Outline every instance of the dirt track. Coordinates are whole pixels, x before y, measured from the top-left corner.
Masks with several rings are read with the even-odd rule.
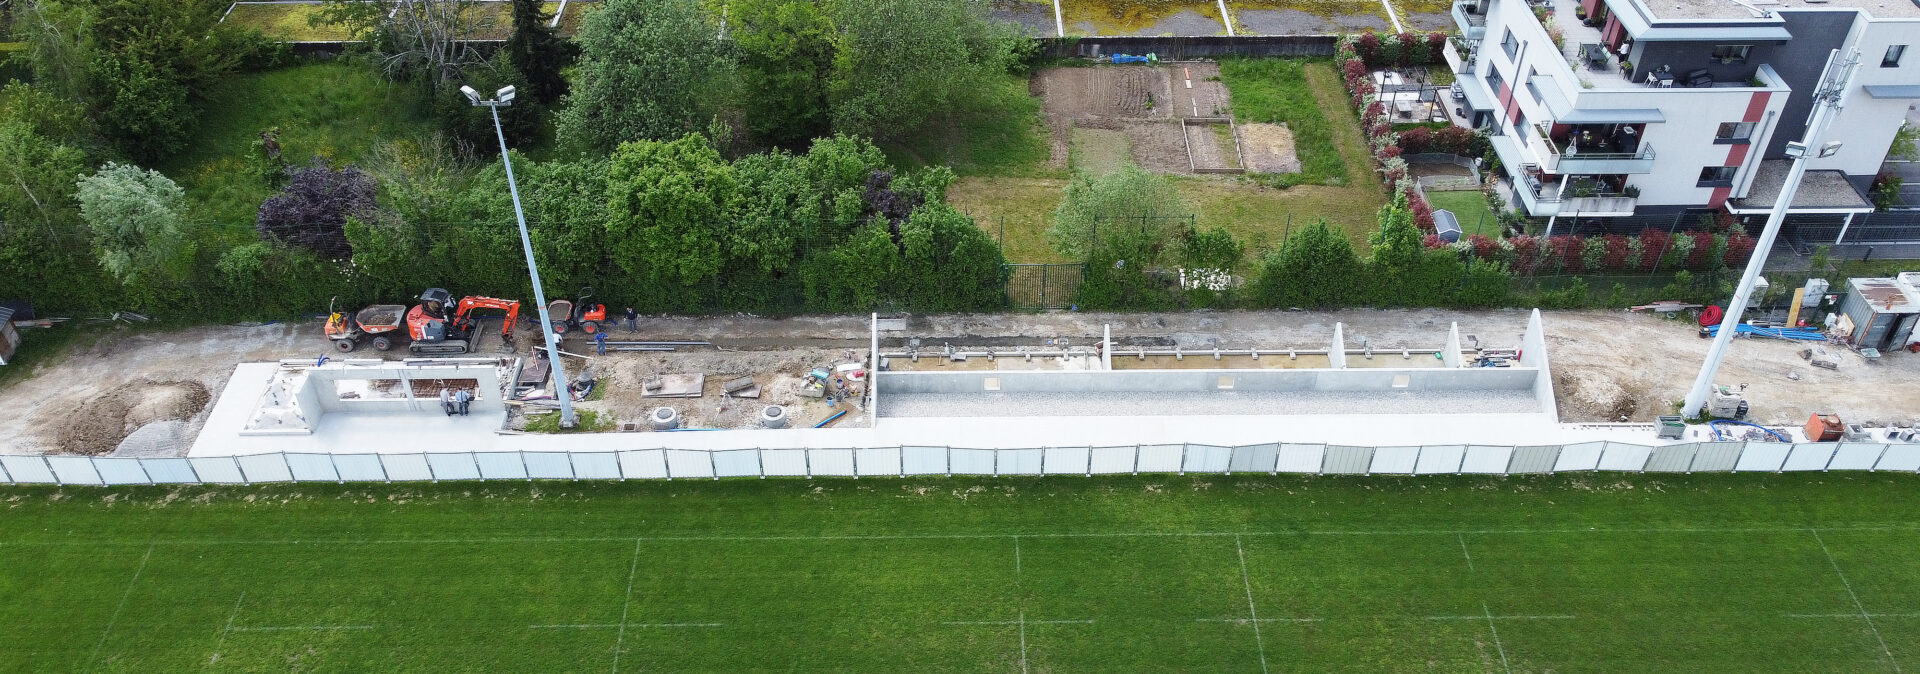
[[[11,413],[0,417],[0,452],[104,452],[144,422],[185,419],[184,438],[196,433],[208,407],[238,362],[314,357],[330,352],[317,321],[252,327],[210,326],[170,332],[112,331],[80,343],[69,355],[0,391]],[[1350,347],[1365,343],[1381,349],[1441,346],[1450,321],[1485,346],[1517,347],[1528,314],[1521,311],[1474,312],[1357,310],[1337,312],[1259,312],[1148,314],[945,315],[910,318],[907,331],[927,344],[1036,345],[1048,338],[1067,337],[1075,344],[1091,344],[1110,323],[1120,344],[1176,344],[1188,348],[1318,346],[1327,342],[1335,322],[1345,323]],[[1689,322],[1616,312],[1565,312],[1546,315],[1550,353],[1562,418],[1568,421],[1652,420],[1682,397],[1708,347]],[[1908,423],[1920,416],[1920,354],[1892,353],[1873,365],[1848,351],[1838,372],[1811,368],[1797,356],[1799,343],[1746,340],[1738,341],[1718,381],[1729,386],[1747,382],[1755,420],[1795,424],[1814,411],[1834,412],[1851,422]],[[772,396],[787,383],[773,377],[840,358],[848,348],[864,353],[868,336],[865,317],[804,317],[779,320],[747,317],[645,319],[641,325],[645,338],[710,340],[730,350],[635,355],[606,361],[617,384],[650,372],[706,372],[713,388],[722,375],[756,374]],[[615,389],[598,406],[636,417],[658,402]],[[746,422],[759,405],[749,402],[724,412],[699,411],[700,422],[728,426]],[[717,395],[698,402],[713,407]]]

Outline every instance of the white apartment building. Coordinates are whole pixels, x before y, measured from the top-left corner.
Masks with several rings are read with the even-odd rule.
[[[1916,0],[1533,0],[1458,0],[1452,11],[1470,51],[1449,54],[1472,123],[1493,131],[1493,146],[1514,189],[1515,205],[1535,216],[1597,217],[1662,214],[1725,207],[1740,215],[1768,212],[1787,172],[1786,144],[1804,136],[1811,95],[1832,50],[1860,49],[1861,62],[1844,109],[1835,119],[1825,139],[1845,141],[1837,155],[1813,160],[1793,205],[1794,213],[1859,213],[1873,210],[1865,194],[1920,88],[1920,48],[1920,11]],[[1551,7],[1565,47],[1556,47],[1535,8]],[[1584,25],[1578,15],[1583,9],[1598,25]]]

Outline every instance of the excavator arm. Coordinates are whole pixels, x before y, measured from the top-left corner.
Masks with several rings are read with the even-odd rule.
[[[476,309],[499,309],[505,312],[501,332],[503,340],[507,343],[511,344],[513,332],[515,326],[520,305],[519,301],[500,299],[487,297],[471,296],[462,299],[459,303],[456,314],[456,319],[461,322],[465,322],[470,312]]]

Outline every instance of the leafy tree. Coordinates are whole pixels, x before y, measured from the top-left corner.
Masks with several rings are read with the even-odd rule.
[[[1102,238],[1122,229],[1147,231],[1152,239],[1162,242],[1187,224],[1178,218],[1192,213],[1170,180],[1161,175],[1149,173],[1131,165],[1095,179],[1077,177],[1068,184],[1064,199],[1056,210],[1054,222],[1047,232],[1047,237],[1054,250],[1071,259],[1085,259],[1095,246],[1096,237]]]
[[[36,131],[36,125],[8,106],[0,106],[0,269],[9,270],[0,276],[0,297],[26,299],[44,307],[103,308],[113,302],[114,283],[102,275],[88,245],[89,233],[80,219],[74,196],[74,177],[85,172],[88,164],[82,150]],[[17,94],[11,86],[6,94]],[[10,97],[8,104],[20,101]]]
[[[717,95],[725,91],[733,66],[714,29],[706,24],[694,3],[683,0],[609,0],[602,9],[589,15],[576,38],[582,53],[566,109],[558,116],[557,129],[562,144],[584,149],[610,150],[624,141],[672,139],[700,127],[717,107]]]
[[[1082,282],[1075,290],[1076,303],[1087,309],[1163,310],[1172,308],[1174,285],[1170,279],[1152,270],[1163,253],[1165,239],[1148,230],[1134,227],[1118,227],[1109,232],[1104,231],[1088,257]]]
[[[184,222],[185,192],[164,175],[132,165],[108,162],[92,175],[81,178],[77,183],[81,217],[93,232],[95,247],[103,267],[124,283],[167,280],[180,274],[191,253]]]
[[[689,134],[671,142],[643,141],[624,144],[614,155],[608,177],[608,242],[616,264],[645,280],[655,296],[649,306],[679,308],[694,299],[687,290],[718,275],[723,262],[722,227],[729,203],[736,198],[739,186],[731,166],[699,135]]]
[[[923,0],[827,0],[828,15],[840,34],[828,91],[833,128],[838,132],[887,139],[900,138],[920,131],[928,120],[962,102],[989,79],[1005,75],[1023,41],[1011,26],[988,19],[989,3],[977,0],[930,2]]]
[[[829,14],[839,32],[839,51],[836,55],[827,94],[833,110],[833,131],[895,139],[920,130],[936,114],[961,102],[989,78],[1001,77],[1015,60],[1021,40],[1010,26],[988,18],[989,4],[980,0],[929,3],[924,0],[828,0]]]
[[[308,249],[328,260],[346,259],[352,253],[343,227],[348,216],[368,217],[376,207],[376,182],[373,177],[351,166],[335,169],[317,158],[310,166],[288,169],[286,186],[280,193],[266,200],[260,208],[256,220],[256,229],[263,239]]]
[[[106,0],[94,4],[90,19],[83,24],[89,45],[88,90],[107,136],[131,156],[152,161],[183,150],[199,116],[199,107],[210,87],[235,69],[252,47],[239,29],[220,22],[226,4],[217,0]]]
[[[902,262],[900,252],[886,228],[878,225],[869,225],[858,229],[847,241],[809,259],[803,277],[808,306],[816,310],[834,312],[871,311],[881,309],[882,290],[887,280],[894,277]]]
[[[553,16],[544,12],[541,0],[512,0],[513,32],[505,44],[505,50],[513,67],[523,78],[522,90],[532,99],[542,104],[552,104],[567,92],[567,84],[563,72],[572,65],[578,53],[575,46],[559,37],[555,28],[548,25]]]
[[[1263,307],[1289,307],[1330,308],[1350,305],[1360,299],[1359,289],[1365,287],[1363,268],[1348,239],[1324,220],[1319,220],[1293,233],[1278,251],[1270,252],[1262,259],[1260,272],[1252,288],[1253,300]]]
[[[1421,231],[1415,226],[1413,213],[1403,196],[1396,196],[1394,201],[1380,209],[1380,227],[1368,237],[1371,248],[1372,285],[1376,294],[1375,302],[1392,306],[1419,306],[1412,300],[1419,290],[1412,285],[1418,275],[1426,252]]]
[[[761,140],[784,148],[803,148],[811,139],[825,134],[830,124],[826,87],[833,69],[836,51],[834,27],[817,3],[810,0],[746,0],[729,4],[730,17],[735,24],[732,35],[740,55],[740,83],[744,94],[742,102],[748,128]]]
[[[890,285],[904,294],[903,303],[920,311],[935,312],[975,311],[1002,308],[1006,301],[1003,278],[1005,260],[997,244],[971,219],[945,203],[931,202],[915,210],[903,226],[902,262],[898,280]]]

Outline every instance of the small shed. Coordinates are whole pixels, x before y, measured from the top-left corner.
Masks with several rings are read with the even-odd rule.
[[[20,334],[13,324],[14,309],[4,306],[0,306],[0,365],[6,365],[12,362],[21,340]]]
[[[1454,213],[1446,209],[1437,209],[1432,212],[1436,234],[1441,241],[1448,243],[1458,242],[1462,236],[1462,230],[1457,217]]]
[[[1853,326],[1847,340],[1856,348],[1871,348],[1885,351],[1906,346],[1920,317],[1920,300],[1894,278],[1854,278],[1847,281],[1847,291],[1840,303],[1841,313],[1847,317]]]

